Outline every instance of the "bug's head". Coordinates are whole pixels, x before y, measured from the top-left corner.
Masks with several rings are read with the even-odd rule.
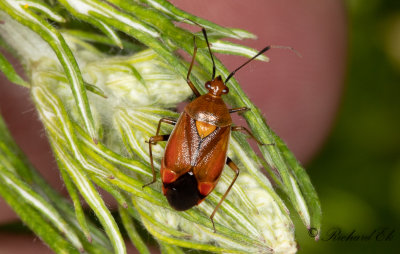
[[[219,97],[224,94],[226,94],[229,92],[229,88],[226,86],[221,77],[222,76],[217,76],[216,78],[211,81],[206,82],[205,86],[208,90],[211,95]]]

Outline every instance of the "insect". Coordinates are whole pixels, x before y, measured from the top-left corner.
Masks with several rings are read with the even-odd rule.
[[[197,98],[185,107],[178,120],[167,118],[160,118],[156,134],[148,140],[153,180],[142,187],[156,182],[156,174],[153,163],[152,146],[161,141],[168,141],[162,161],[160,173],[162,182],[162,190],[172,208],[179,211],[183,211],[201,203],[207,197],[217,184],[226,163],[236,174],[226,191],[210,216],[214,231],[215,227],[213,217],[233,186],[239,174],[239,169],[227,155],[228,145],[231,131],[243,131],[262,145],[246,127],[232,125],[231,113],[248,111],[247,107],[228,109],[221,97],[229,92],[229,88],[225,85],[232,76],[241,68],[261,54],[269,50],[272,46],[267,46],[250,59],[229,74],[224,82],[220,76],[215,77],[215,64],[208,40],[206,30],[202,28],[203,33],[213,65],[211,81],[205,83],[208,94],[201,95],[190,80],[190,75],[194,62],[197,50],[196,37],[194,37],[194,50],[187,76],[187,83]],[[174,129],[170,135],[159,135],[161,123],[175,125]]]

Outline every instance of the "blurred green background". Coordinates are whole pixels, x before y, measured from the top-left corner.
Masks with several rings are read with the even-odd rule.
[[[332,132],[320,154],[308,165],[307,169],[321,199],[323,214],[323,227],[320,241],[315,243],[299,225],[296,234],[299,244],[300,253],[400,253],[400,0],[351,0],[346,1],[349,27],[349,54],[346,83],[340,109]],[[369,240],[354,240],[357,235],[371,236]],[[344,239],[339,240],[338,231],[333,236],[334,228],[340,229]],[[354,231],[352,239],[345,240]]]

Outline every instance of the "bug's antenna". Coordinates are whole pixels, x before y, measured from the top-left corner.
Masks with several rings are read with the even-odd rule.
[[[239,70],[253,60],[260,55],[267,51],[272,47],[270,46],[268,46],[266,47],[260,51],[254,56],[243,64],[229,74],[224,83],[226,84],[229,80],[236,72],[237,71]]]
[[[206,41],[207,45],[210,55],[213,65],[212,75],[212,79],[213,81],[215,77],[216,69],[215,64],[212,52],[211,51],[210,45],[208,39],[206,31],[204,27],[202,27],[202,31]]]
[[[208,39],[207,33],[205,28],[203,26],[196,22],[192,20],[185,18],[181,20],[182,22],[187,20],[198,26],[202,29],[202,32],[204,36],[210,55],[213,64],[212,75],[212,79],[213,81],[215,77],[216,69],[215,62],[213,56]]]
[[[260,51],[254,56],[243,64],[229,74],[224,83],[226,84],[228,81],[236,72],[237,71],[246,65],[260,55],[272,48],[275,48],[288,49],[294,52],[297,56],[301,57],[300,53],[291,47],[284,46],[270,45]]]

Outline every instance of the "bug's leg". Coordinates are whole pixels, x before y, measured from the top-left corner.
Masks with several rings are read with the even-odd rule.
[[[229,109],[229,113],[233,113],[245,111],[245,112],[250,110],[250,108],[246,107],[238,107],[240,108],[235,108]]]
[[[197,51],[196,37],[194,35],[193,39],[194,49],[190,66],[188,71],[187,78],[186,80],[189,86],[197,98],[198,97],[201,95],[199,91],[197,89],[193,84],[190,79],[190,75],[194,62]]]
[[[154,145],[158,143],[156,142],[162,141],[166,141],[168,140],[170,135],[169,134],[167,135],[159,135],[150,137],[149,141],[147,142],[149,145],[149,153],[151,166],[153,177],[152,181],[142,186],[143,189],[145,187],[156,182],[156,173],[154,167],[152,152],[152,145]]]
[[[260,145],[275,145],[274,143],[270,144],[265,144],[261,142],[246,128],[242,126],[234,126],[230,129],[233,131],[241,131],[245,132]]]
[[[228,194],[236,180],[239,174],[239,170],[240,171],[236,164],[228,157],[227,160],[226,164],[234,171],[236,175],[235,174],[234,178],[228,188],[219,202],[210,216],[210,219],[212,223],[214,232],[216,232],[215,225],[213,219],[214,216],[224,200]]]
[[[198,97],[201,95],[198,90],[197,90],[193,84],[190,79],[190,75],[194,62],[197,51],[196,37],[194,35],[194,50],[191,63],[189,69],[187,76],[187,82],[194,94]],[[209,44],[207,33],[204,27],[195,22],[190,20],[190,21],[199,26],[202,28],[202,32],[204,36],[209,51],[213,66],[212,71],[212,80],[214,80],[216,72],[216,68],[215,63],[212,52],[211,53],[210,42]]]
[[[154,167],[152,152],[152,145],[154,145],[158,143],[156,142],[163,141],[167,141],[170,135],[159,135],[160,127],[161,127],[161,123],[167,123],[173,125],[177,124],[176,123],[176,120],[168,118],[161,118],[159,121],[156,133],[156,136],[152,136],[147,143],[149,143],[149,153],[151,166],[152,170],[153,178],[151,182],[144,185],[141,187],[145,187],[155,182],[156,180],[156,173]]]
[[[159,134],[160,129],[161,125],[162,122],[167,123],[171,125],[175,125],[177,122],[176,120],[168,118],[161,118],[159,121],[156,133],[156,136],[160,135]]]

